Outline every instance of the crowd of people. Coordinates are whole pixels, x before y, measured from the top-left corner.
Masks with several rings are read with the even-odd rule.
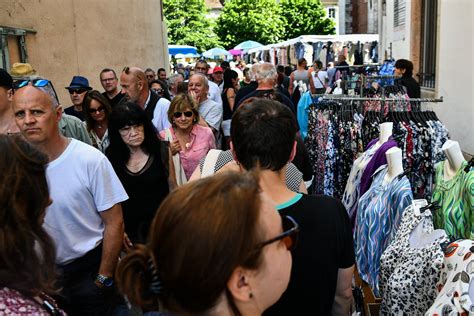
[[[189,73],[178,72],[170,75],[162,67],[158,70],[126,67],[119,73],[108,67],[99,72],[103,92],[91,87],[87,78],[75,75],[67,87],[72,105],[63,109],[52,82],[39,76],[25,76],[13,79],[7,71],[0,69],[0,253],[0,313],[23,315],[127,315],[130,308],[165,315],[285,315],[290,314],[349,315],[352,301],[351,283],[355,259],[350,221],[343,204],[332,197],[307,195],[313,174],[296,118],[295,96],[300,80],[316,93],[326,88],[331,79],[317,60],[310,69],[303,59],[295,70],[259,62],[240,72],[225,62],[211,69],[206,60],[198,60]]]

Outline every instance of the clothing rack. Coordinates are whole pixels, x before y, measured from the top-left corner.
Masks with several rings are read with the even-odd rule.
[[[325,95],[311,95],[317,97],[317,96],[321,96],[324,98],[322,99],[330,100],[335,99],[333,100],[355,101],[361,102],[368,101],[383,101],[381,102],[390,101],[399,101],[422,102],[428,102],[433,103],[444,102],[442,96],[439,98],[383,98],[385,97],[379,98],[356,97],[349,97],[345,95],[331,95],[323,94]]]

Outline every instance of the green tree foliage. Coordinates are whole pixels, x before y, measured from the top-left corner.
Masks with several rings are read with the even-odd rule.
[[[204,0],[163,0],[163,11],[168,31],[168,44],[189,45],[197,47],[200,52],[220,45],[219,40],[213,29],[215,24],[213,20],[206,18],[207,10]]]
[[[326,18],[326,13],[325,9],[319,0],[281,0],[280,3],[282,15],[283,15],[287,22],[285,29],[284,39],[288,39],[295,38],[302,35],[326,35],[335,34],[335,23],[332,19]]]
[[[281,14],[281,9],[275,0],[227,0],[221,14],[217,20],[216,32],[225,47],[229,49],[246,40],[253,40],[265,44],[275,43],[282,39],[284,32],[285,20]]]

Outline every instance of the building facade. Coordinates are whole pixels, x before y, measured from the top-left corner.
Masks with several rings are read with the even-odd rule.
[[[395,59],[403,58],[411,60],[414,64],[414,74],[422,88],[422,95],[429,97],[443,97],[444,102],[427,105],[435,110],[440,120],[446,125],[450,132],[450,138],[459,142],[464,153],[470,156],[474,155],[474,107],[472,70],[474,65],[473,42],[473,35],[474,1],[467,0],[379,0],[379,21],[380,47],[379,56],[391,57]]]
[[[92,87],[101,91],[99,72],[105,67],[115,69],[118,73],[126,66],[133,66],[169,69],[166,26],[163,22],[162,0],[129,1],[125,0],[104,1],[88,0],[0,0],[0,45],[0,66],[8,70],[14,62],[29,62],[38,73],[52,81],[64,106],[70,105],[69,95],[63,87],[68,86],[73,75],[81,75],[88,78]]]

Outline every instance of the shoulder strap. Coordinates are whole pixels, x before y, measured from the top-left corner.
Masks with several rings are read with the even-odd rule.
[[[205,158],[204,165],[201,174],[201,178],[202,178],[213,175],[215,172],[215,167],[218,157],[221,152],[221,150],[213,149],[211,149],[208,153]]]

